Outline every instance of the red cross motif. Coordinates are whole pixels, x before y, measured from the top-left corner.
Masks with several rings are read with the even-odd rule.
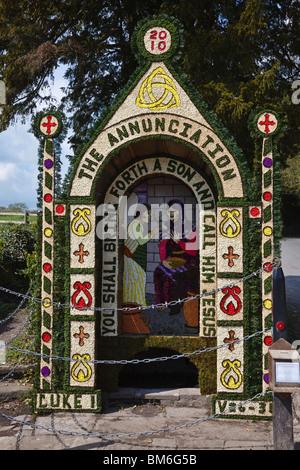
[[[259,121],[258,125],[264,125],[265,127],[265,133],[269,133],[270,131],[270,130],[269,126],[273,126],[276,125],[276,122],[272,121],[269,121],[269,118],[270,116],[267,112],[265,115],[265,121]]]
[[[53,116],[49,115],[47,117],[47,122],[43,123],[42,126],[43,127],[47,127],[47,131],[46,131],[48,135],[49,135],[54,132],[51,131],[51,127],[56,127],[57,125],[57,124],[53,122],[52,124],[51,121],[52,117]]]

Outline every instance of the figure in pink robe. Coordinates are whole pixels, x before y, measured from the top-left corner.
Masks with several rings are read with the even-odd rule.
[[[156,300],[158,304],[187,297],[189,291],[199,292],[199,260],[197,243],[195,243],[196,235],[196,231],[194,228],[188,237],[182,235],[185,232],[182,230],[181,239],[178,239],[178,235],[174,232],[174,220],[171,218],[169,238],[161,240],[159,247],[161,261],[159,265],[155,270],[154,277]],[[179,313],[182,303],[170,307],[170,315],[175,315]],[[181,201],[174,200],[169,202],[170,207],[175,204],[179,204],[183,208]]]

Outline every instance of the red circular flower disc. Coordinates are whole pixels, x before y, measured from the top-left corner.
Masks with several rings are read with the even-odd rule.
[[[45,193],[44,200],[46,202],[51,202],[52,200],[52,195],[48,193],[46,195]]]
[[[268,337],[265,337],[264,341],[265,345],[269,346],[273,344],[272,343],[273,341],[271,336],[266,336]]]
[[[253,208],[252,208],[250,212],[253,217],[257,217],[260,213],[260,212],[259,208],[255,207]]]
[[[266,272],[267,272],[271,271],[273,267],[272,264],[273,263],[268,262],[264,264],[263,267]]]
[[[62,214],[64,211],[65,210],[63,205],[59,205],[56,207],[56,211],[58,214]]]
[[[263,199],[267,201],[271,200],[272,196],[273,195],[269,192],[264,192],[263,197]]]
[[[51,264],[49,263],[44,263],[43,268],[44,271],[46,272],[50,272],[52,268]]]
[[[44,332],[42,336],[43,341],[48,342],[51,338],[51,334],[47,332]]]

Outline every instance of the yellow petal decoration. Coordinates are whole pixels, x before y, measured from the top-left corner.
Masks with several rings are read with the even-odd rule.
[[[144,81],[140,89],[138,96],[136,100],[136,104],[138,107],[150,109],[154,111],[159,111],[171,108],[180,106],[180,99],[176,90],[176,88],[172,79],[166,75],[165,71],[161,67],[157,67]],[[158,98],[154,96],[154,88],[161,88],[161,92]]]
[[[78,354],[74,354],[71,358],[77,360],[73,366],[71,370],[71,374],[74,380],[81,382],[85,382],[85,381],[89,380],[92,374],[92,370],[90,366],[86,361],[90,361],[91,359],[90,355],[88,354],[84,354],[82,355]]]
[[[91,223],[87,216],[91,214],[91,212],[89,208],[85,208],[81,209],[80,208],[76,208],[72,213],[76,216],[73,220],[71,224],[72,232],[77,235],[79,236],[83,236],[90,232],[91,228]],[[85,224],[83,222],[84,220]]]

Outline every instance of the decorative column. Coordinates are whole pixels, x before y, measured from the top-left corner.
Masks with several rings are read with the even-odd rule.
[[[70,264],[70,303],[74,308],[70,308],[69,323],[69,345],[67,354],[69,354],[72,361],[67,365],[69,377],[68,386],[84,389],[95,387],[95,367],[94,363],[88,362],[95,360],[95,295],[96,290],[95,285],[95,267],[96,263],[95,254],[95,244],[96,212],[94,204],[78,204],[69,204],[70,252],[69,251]]]
[[[267,319],[272,313],[272,264],[274,260],[274,236],[273,213],[273,198],[274,194],[273,189],[274,165],[273,154],[273,146],[272,137],[278,128],[278,120],[276,116],[273,112],[266,111],[259,114],[256,120],[256,125],[259,132],[262,137],[262,191],[261,196],[262,218],[262,223],[261,227],[262,233],[262,265],[265,269],[262,273],[262,329],[267,328]],[[268,356],[268,349],[272,342],[272,337],[270,333],[263,333],[263,342],[262,347],[263,361],[262,368],[263,382],[262,386],[263,390],[267,389],[269,385]]]
[[[244,334],[244,287],[243,282],[233,284],[244,275],[244,207],[238,205],[232,206],[219,204],[217,211],[217,224],[218,230],[217,234],[218,242],[217,254],[218,268],[218,288],[222,288],[217,295],[218,315],[217,344],[227,344],[227,346],[217,350],[217,389],[218,393],[229,393],[242,394],[244,391],[244,371],[245,369],[244,346],[243,342],[237,343],[237,340],[243,338]]]
[[[55,184],[55,156],[53,140],[61,131],[61,121],[53,114],[49,113],[42,116],[39,126],[40,133],[45,137],[44,146],[43,171],[43,211],[42,234],[42,283],[41,291],[42,301],[41,324],[41,354],[45,355],[40,362],[40,390],[51,390],[52,386],[52,359],[46,356],[51,356],[53,351],[53,259],[54,237],[54,206]]]

